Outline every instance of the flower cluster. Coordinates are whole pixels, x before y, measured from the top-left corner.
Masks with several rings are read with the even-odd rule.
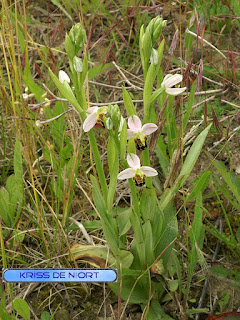
[[[105,128],[105,122],[108,129],[113,129],[113,124],[112,119],[118,122],[118,120],[123,120],[122,116],[118,117],[119,110],[117,106],[91,107],[87,109],[87,116],[83,124],[83,130],[86,132],[90,131],[93,127],[97,126]],[[128,120],[127,139],[134,138],[137,150],[144,150],[147,146],[147,137],[158,129],[157,125],[153,123],[147,123],[142,125],[141,121],[137,115],[131,115]],[[136,155],[131,153],[127,155],[127,161],[130,167],[130,168],[124,170],[118,174],[118,179],[122,180],[132,178],[137,186],[142,186],[145,182],[145,177],[155,176],[158,174],[156,170],[147,166],[141,166],[139,157]],[[178,95],[182,93],[186,90],[186,87],[180,88],[175,86],[183,80],[182,75],[176,74],[175,75],[167,74],[164,78],[161,86],[168,95]],[[59,79],[61,83],[70,83],[70,79],[66,73],[62,69],[59,73]],[[117,125],[121,131],[121,123]]]

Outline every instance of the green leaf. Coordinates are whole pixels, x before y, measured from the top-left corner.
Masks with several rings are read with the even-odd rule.
[[[16,242],[21,243],[23,242],[25,235],[26,234],[22,233],[18,230],[14,230],[13,232]]]
[[[106,212],[106,207],[105,202],[100,190],[99,190],[96,178],[95,177],[91,175],[90,177],[92,182],[92,190],[94,202],[96,207],[99,212],[99,213]]]
[[[161,306],[156,300],[152,300],[150,305],[146,320],[173,320],[173,318],[172,318],[167,315],[166,315]]]
[[[236,232],[236,238],[239,243],[240,243],[240,228],[239,226]]]
[[[19,197],[19,191],[18,186],[16,182],[16,178],[14,174],[8,177],[6,184],[6,188],[8,192],[9,196],[9,203],[8,210],[8,214],[10,217],[11,221],[14,221],[15,214],[16,212],[16,208]]]
[[[190,194],[187,198],[186,201],[191,201],[195,199],[199,193],[204,191],[210,180],[211,172],[212,171],[207,171],[203,173],[198,180]]]
[[[73,20],[71,16],[65,9],[61,4],[59,0],[51,0],[51,2],[55,5],[69,18],[72,23],[73,21]]]
[[[131,226],[130,220],[130,216],[132,211],[132,208],[127,208],[126,210],[118,214],[117,218],[117,222],[119,229],[119,236],[121,236],[127,233]]]
[[[194,218],[191,230],[189,235],[191,244],[191,249],[189,253],[190,259],[190,261],[188,267],[187,289],[186,294],[188,295],[190,287],[191,280],[193,276],[194,272],[194,270],[198,262],[199,261],[202,265],[203,263],[203,256],[201,250],[203,246],[204,234],[204,227],[202,223],[202,195],[203,194],[199,193],[196,199],[196,201],[194,213]]]
[[[131,267],[134,257],[132,253],[128,251],[124,250],[119,250],[119,261],[121,262],[122,266],[122,267],[127,269]]]
[[[143,233],[145,248],[145,252],[146,258],[148,265],[150,265],[154,262],[155,258],[154,255],[153,238],[153,234],[151,224],[149,220],[143,224]]]
[[[196,83],[196,79],[192,85],[190,93],[188,100],[187,107],[186,106],[186,111],[183,121],[183,131],[186,127],[191,114],[193,104],[194,100],[195,91]]]
[[[150,104],[154,102],[162,93],[164,91],[164,87],[163,89],[162,87],[158,89],[151,95],[150,100],[149,104],[150,102]]]
[[[154,217],[155,213],[157,209],[158,203],[155,190],[154,189],[150,189],[144,188],[142,192],[142,194],[140,202],[140,207],[142,216],[144,221],[150,220],[151,222]]]
[[[148,290],[144,289],[139,280],[136,285],[136,276],[131,276],[125,275],[123,272],[123,275],[119,275],[119,279],[121,279],[121,292],[120,289],[120,281],[117,282],[119,283],[109,283],[109,286],[116,295],[119,295],[120,291],[121,293],[121,298],[126,301],[128,298],[130,303],[147,303],[148,299]],[[132,270],[127,270],[128,273]]]
[[[212,162],[215,167],[219,172],[222,176],[228,187],[234,195],[239,204],[240,204],[240,195],[239,191],[237,187],[232,181],[231,175],[230,173],[226,171],[226,169],[221,166],[220,163],[214,160]]]
[[[152,42],[150,33],[147,28],[144,35],[144,36],[142,40],[143,40],[143,50],[144,58],[146,62],[149,62],[152,48]]]
[[[114,148],[112,151],[113,152],[115,151],[114,157],[115,155],[115,157],[113,165],[112,170],[110,173],[110,181],[108,190],[107,203],[107,207],[110,214],[111,211],[113,206],[113,202],[116,190],[117,181],[117,177],[119,170],[119,161],[117,152],[116,152]]]
[[[188,153],[181,170],[180,173],[171,189],[166,189],[164,193],[162,195],[160,201],[160,206],[163,211],[176,193],[179,190],[186,180],[191,172],[200,154],[201,150],[212,124],[209,125],[209,126],[202,131],[194,142]]]
[[[177,290],[178,288],[178,280],[168,280],[167,283],[168,283],[168,287],[171,293],[172,292],[173,292]]]
[[[158,62],[155,72],[155,77],[156,77],[159,71],[161,64],[162,61],[164,48],[165,40],[163,39],[160,44],[157,50],[158,52]]]
[[[102,224],[105,237],[110,248],[114,254],[117,259],[119,254],[118,250],[120,246],[118,233],[117,232],[116,220],[112,217],[112,215],[108,213],[103,197],[98,187],[97,182],[95,177],[91,175],[92,187],[93,196],[94,202],[101,217]]]
[[[111,66],[112,68],[112,63],[109,63],[105,64],[99,64],[95,67],[91,68],[88,72],[88,80],[92,80],[102,73],[106,72]]]
[[[49,67],[49,72],[52,79],[59,90],[64,98],[66,98],[75,108],[80,114],[84,111],[83,110],[80,106],[77,100],[74,95],[72,90],[68,84],[69,83],[61,83],[59,80],[51,70]]]
[[[121,159],[125,159],[127,143],[127,125],[125,119],[124,121],[120,135],[120,157]]]
[[[164,266],[166,266],[169,260],[174,243],[172,243],[170,247],[169,244],[177,237],[178,233],[178,229],[177,214],[175,205],[174,204],[171,200],[162,212],[161,207],[159,203],[159,214],[161,214],[161,219],[162,223],[161,232],[162,233],[157,236],[156,234],[155,257],[158,257],[161,253],[161,259],[163,260]]]
[[[134,140],[132,136],[128,141],[127,148],[127,153],[132,153],[136,154],[136,145]]]
[[[137,249],[138,256],[140,263],[140,268],[141,266],[142,268],[146,261],[145,249],[144,244],[144,239],[142,227],[141,223],[139,218],[134,210],[131,211],[130,219],[132,227],[134,232],[136,249]]]
[[[20,203],[21,204],[23,200],[24,193],[23,178],[22,162],[21,145],[20,143],[17,139],[16,141],[14,151],[14,167],[15,179],[18,191],[17,190],[18,199]]]
[[[122,86],[123,94],[123,99],[125,107],[127,111],[129,118],[132,115],[137,115],[137,113],[135,109],[134,105],[130,96],[127,90],[123,87]]]
[[[51,320],[51,316],[50,316],[49,312],[45,311],[41,314],[41,318],[39,319],[44,320]]]
[[[107,147],[107,152],[108,164],[110,176],[112,175],[112,173],[115,161],[116,155],[115,144],[114,140],[112,136],[110,136],[109,139]]]
[[[9,195],[6,189],[2,187],[0,190],[0,214],[5,224],[9,227],[11,227],[13,222],[13,221],[9,215]]]
[[[22,299],[15,299],[13,303],[13,306],[14,308],[21,317],[25,320],[30,320],[30,310],[28,305],[26,301]]]
[[[102,229],[102,224],[100,220],[94,220],[92,221],[86,221],[82,223],[85,228],[86,229],[90,231],[94,231],[98,229]],[[69,229],[74,230],[79,230],[79,227],[76,225],[74,224],[70,226]]]
[[[66,34],[65,39],[65,51],[66,51],[68,56],[70,60],[74,60],[73,59],[75,55],[75,47],[72,42],[68,34]]]
[[[155,65],[151,64],[147,72],[144,88],[143,94],[144,106],[144,123],[148,122],[148,120],[150,112],[150,107],[152,99],[152,95],[153,85],[155,78]]]
[[[80,75],[81,79],[81,83],[80,84],[82,87],[82,94],[84,97],[85,99],[85,93],[83,85],[87,74],[88,72],[88,62],[87,55],[84,55],[83,64],[83,70],[81,74]]]

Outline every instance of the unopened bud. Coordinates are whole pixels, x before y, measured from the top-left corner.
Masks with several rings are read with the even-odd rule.
[[[113,126],[113,123],[111,119],[109,118],[106,119],[105,127],[106,125],[106,129],[111,130],[112,130]]]
[[[60,70],[59,73],[59,80],[62,84],[63,83],[66,81],[68,83],[70,83],[70,79],[68,75],[62,70]]]
[[[73,66],[75,70],[77,73],[81,73],[83,69],[83,66],[81,58],[79,58],[76,56],[74,56],[73,61]]]
[[[151,64],[157,65],[158,63],[159,56],[158,51],[153,48],[152,49],[150,59]]]
[[[79,51],[83,49],[84,44],[86,41],[86,33],[84,29],[82,27],[80,23],[79,23],[75,25],[71,28],[71,29],[69,33],[69,37],[71,41],[75,48],[75,57],[79,52]]]

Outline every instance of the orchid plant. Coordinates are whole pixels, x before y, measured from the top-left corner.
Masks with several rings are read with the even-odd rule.
[[[50,75],[64,98],[68,100],[80,114],[83,124],[83,129],[88,136],[96,167],[98,182],[95,176],[91,176],[92,186],[92,194],[96,209],[101,218],[101,224],[103,232],[113,258],[109,265],[105,247],[74,246],[71,252],[76,259],[82,255],[82,251],[90,248],[89,255],[93,258],[106,256],[105,265],[119,268],[121,283],[110,284],[112,290],[128,301],[141,304],[144,311],[148,310],[147,320],[155,319],[151,308],[157,308],[160,314],[164,314],[162,309],[158,302],[168,284],[169,272],[173,277],[177,267],[169,264],[176,255],[173,250],[174,243],[178,235],[176,212],[173,201],[174,196],[187,178],[196,162],[210,127],[206,128],[195,140],[175,180],[163,191],[158,176],[158,165],[154,169],[151,165],[155,150],[158,156],[161,167],[165,170],[167,165],[163,161],[163,156],[167,158],[160,135],[162,130],[168,131],[171,127],[171,135],[168,140],[177,139],[177,126],[168,116],[173,112],[174,96],[182,94],[187,87],[177,88],[173,87],[182,82],[183,78],[180,74],[167,74],[163,79],[161,67],[164,47],[164,40],[155,48],[166,22],[159,17],[151,20],[145,31],[144,26],[140,30],[140,52],[145,82],[143,94],[144,113],[142,122],[138,116],[134,105],[128,92],[123,88],[123,98],[128,117],[127,121],[123,117],[118,106],[88,107],[85,95],[84,83],[88,70],[87,56],[85,53],[83,62],[77,55],[82,51],[87,36],[80,25],[74,26],[66,37],[65,46],[69,59],[75,93],[70,85],[70,77],[63,71],[59,71],[59,80],[50,70]],[[109,135],[107,154],[110,178],[108,184],[95,136],[95,130],[106,130]],[[127,178],[130,190],[131,198],[130,205],[119,213],[114,201],[118,184]],[[165,93],[173,97],[167,101],[165,113],[163,109],[162,98]],[[156,139],[155,148],[150,154],[148,138]],[[131,230],[133,239],[131,243],[127,240],[127,233]],[[151,274],[157,276],[157,282],[151,281]],[[154,101],[158,104],[159,111],[154,110]],[[164,119],[165,127],[158,126]],[[157,188],[161,190],[161,197],[156,192]],[[154,84],[156,79],[158,84],[156,89]],[[148,305],[151,299],[153,304]],[[189,111],[185,117],[190,116]],[[168,168],[165,172],[167,177]]]

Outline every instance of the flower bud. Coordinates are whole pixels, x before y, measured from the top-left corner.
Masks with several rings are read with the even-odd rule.
[[[83,66],[81,58],[79,58],[76,56],[74,56],[73,61],[73,66],[75,70],[77,73],[81,73],[83,70]]]
[[[153,48],[152,49],[150,59],[151,64],[157,65],[158,63],[159,56],[158,51]]]
[[[162,28],[167,25],[167,20],[163,20],[162,18],[158,17],[154,18],[156,19],[152,19],[155,20],[154,23],[152,38],[153,45],[155,45],[155,44],[158,40],[162,32]]]
[[[106,118],[105,124],[106,128],[106,129],[111,130],[112,130],[113,126],[113,123],[111,119],[110,118]]]
[[[65,39],[65,49],[68,56],[71,61],[74,58],[75,54],[75,46],[72,42],[69,36],[69,35],[66,34]]]
[[[84,44],[86,41],[86,33],[84,29],[82,27],[80,23],[79,23],[75,25],[71,28],[71,29],[69,33],[69,37],[73,45],[75,50],[74,51],[74,55],[76,56],[79,52],[79,51],[83,49]]]
[[[62,70],[60,70],[59,73],[59,80],[62,84],[63,83],[66,81],[68,83],[70,83],[70,79],[68,75]]]

